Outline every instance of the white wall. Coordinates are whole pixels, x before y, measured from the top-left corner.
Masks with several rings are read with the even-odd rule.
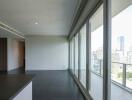
[[[8,40],[7,44],[8,42],[7,46],[8,50],[7,48],[8,58],[8,71],[11,70],[18,68],[19,68],[19,44],[18,40],[10,38],[8,38]]]
[[[68,68],[68,40],[67,42],[66,37],[58,36],[27,36],[26,39],[26,70],[64,70]]]

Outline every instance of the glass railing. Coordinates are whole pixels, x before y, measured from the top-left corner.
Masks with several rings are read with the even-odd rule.
[[[121,84],[122,86],[124,82],[123,81],[123,64],[115,62],[111,64],[112,68],[111,66],[111,79],[116,82]]]
[[[124,87],[131,89],[132,89],[132,64],[129,64],[117,62],[112,62],[111,67],[112,65],[111,70],[111,77],[112,81],[117,83]],[[103,76],[103,61],[101,60],[94,60],[94,63],[92,65],[92,72],[93,72],[101,76]]]
[[[92,62],[91,66],[92,65],[91,69],[92,71],[93,72],[101,76],[103,76],[103,61],[98,59],[94,60],[96,59],[92,60],[93,61],[95,62]]]

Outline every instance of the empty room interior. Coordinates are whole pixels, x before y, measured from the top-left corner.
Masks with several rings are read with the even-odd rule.
[[[0,0],[0,100],[132,100],[132,0]]]

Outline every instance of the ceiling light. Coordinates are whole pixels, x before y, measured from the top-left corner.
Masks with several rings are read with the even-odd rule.
[[[39,22],[35,22],[36,26],[38,23]]]

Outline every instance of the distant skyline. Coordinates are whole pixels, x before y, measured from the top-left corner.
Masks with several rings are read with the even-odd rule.
[[[132,45],[132,25],[131,21],[132,17],[132,5],[130,6],[121,12],[117,15],[112,18],[112,51],[117,49],[119,45],[117,39],[119,38],[117,37],[123,36],[125,40],[124,41],[124,52],[125,52],[129,51]],[[99,48],[103,48],[103,26],[100,26],[100,27],[96,29],[96,30],[91,33],[92,35],[91,34],[92,38],[91,40],[92,46],[91,44],[92,50],[92,51],[96,51]]]

